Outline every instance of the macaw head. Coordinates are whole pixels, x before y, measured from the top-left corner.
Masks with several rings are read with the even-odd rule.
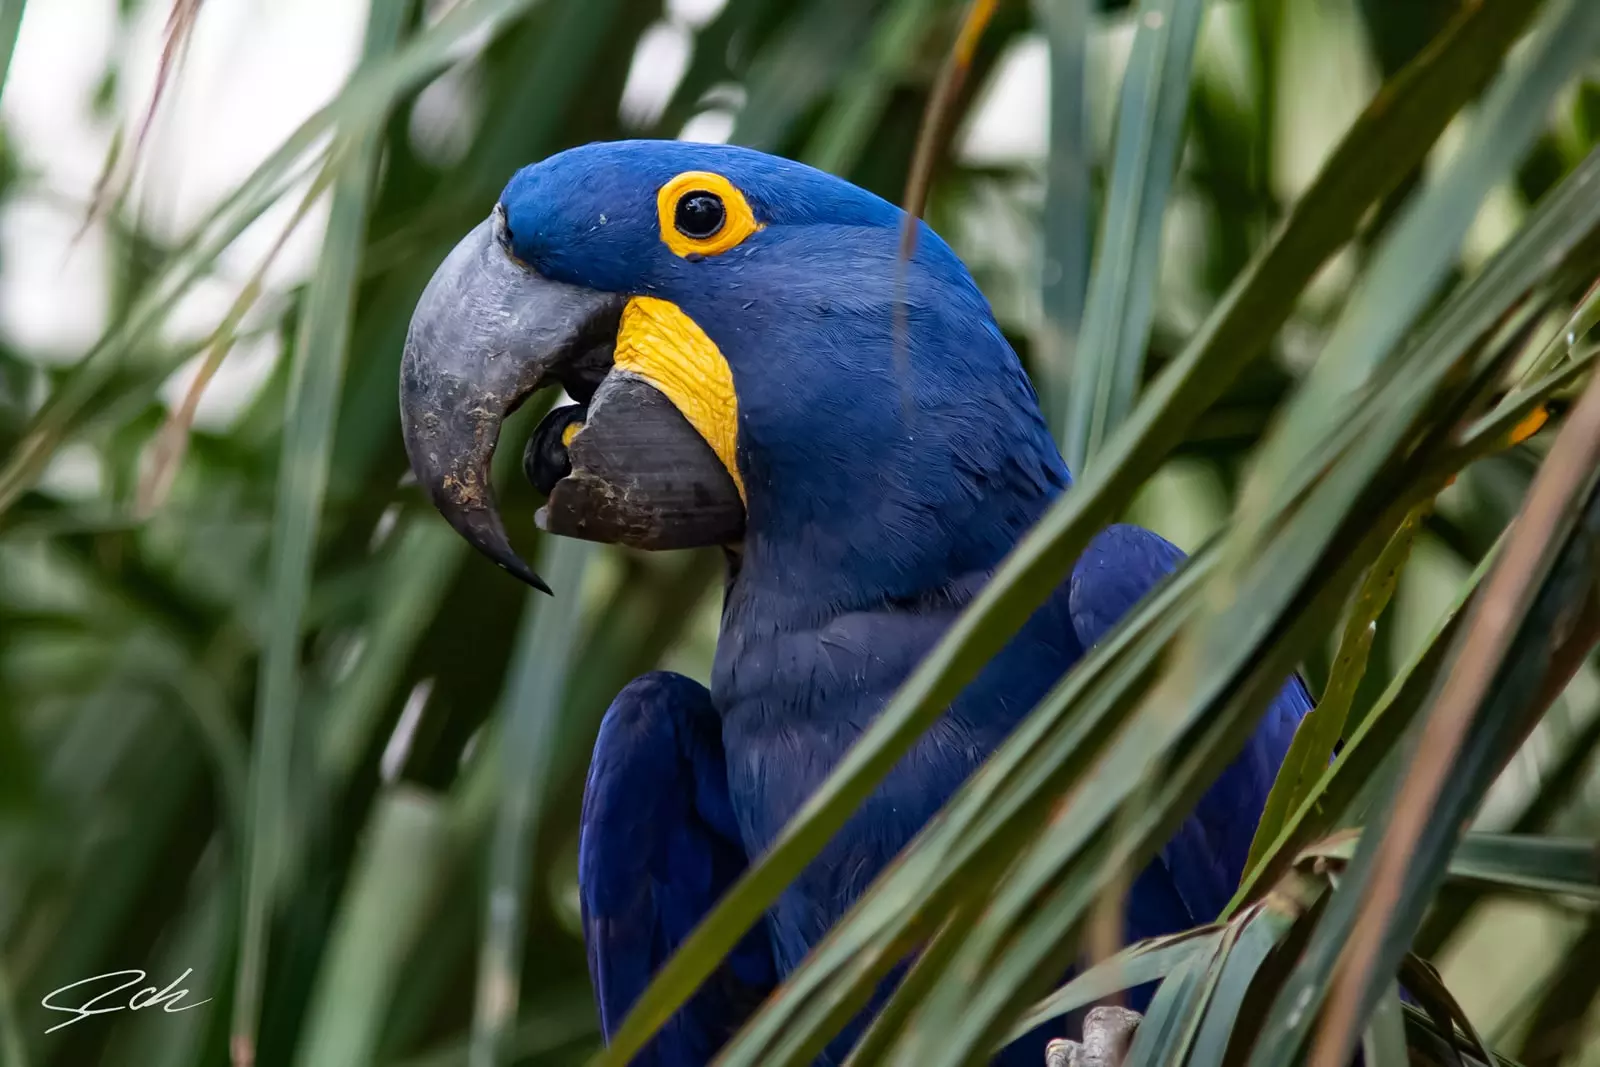
[[[524,580],[543,586],[509,545],[487,476],[503,418],[540,387],[560,385],[577,403],[550,413],[526,445],[524,469],[549,500],[537,519],[550,532],[649,548],[742,544],[745,554],[783,551],[786,565],[873,595],[922,591],[941,575],[992,564],[1066,477],[1024,373],[967,270],[944,242],[919,222],[911,259],[901,259],[903,212],[875,195],[813,168],[743,148],[674,142],[624,141],[575,147],[516,173],[491,214],[458,244],[431,280],[415,311],[402,363],[402,424],[412,467],[442,512],[471,543]]]

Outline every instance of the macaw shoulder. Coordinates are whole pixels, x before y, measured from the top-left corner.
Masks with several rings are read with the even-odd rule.
[[[1115,524],[1105,529],[1091,541],[1075,565],[1068,582],[1069,607],[1074,628],[1086,646],[1095,644],[1106,634],[1155,586],[1179,568],[1185,557],[1180,549],[1154,532],[1132,524]]]
[[[705,687],[681,675],[655,671],[633,681],[619,693],[604,717],[594,751],[584,797],[579,844],[579,886],[587,952],[604,1033],[609,1037],[665,959],[748,866],[728,794],[718,720]],[[673,1019],[636,1063],[644,1067],[689,1067],[705,1063],[777,981],[769,944],[759,931],[746,937],[713,977]]]
[[[1260,811],[1300,721],[1314,704],[1302,680],[1295,674],[1289,678],[1238,755],[1200,799],[1195,808],[1133,890],[1129,916],[1131,937],[1153,936],[1214,918],[1227,902],[1242,875]],[[1094,539],[1077,562],[1068,583],[1069,609],[1075,631],[1086,648],[1097,644],[1156,585],[1183,564],[1184,553],[1159,535],[1135,525],[1112,525]]]

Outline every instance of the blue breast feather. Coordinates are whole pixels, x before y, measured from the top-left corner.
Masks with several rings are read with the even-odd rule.
[[[680,676],[657,672],[624,688],[607,714],[596,746],[583,813],[579,872],[587,947],[605,1035],[612,1034],[653,973],[746,867],[752,838],[764,844],[776,830],[761,821],[789,811],[827,772],[870,715],[744,732],[717,712],[705,687]],[[680,1011],[637,1062],[665,1067],[695,1067],[706,1062],[775,984],[849,907],[884,865],[996,745],[1043,691],[1182,560],[1181,551],[1148,530],[1119,524],[1097,536],[1075,566],[1070,579],[877,792],[707,985]],[[1129,940],[1175,932],[1213,919],[1235,889],[1266,793],[1310,698],[1299,679],[1290,679],[1246,747],[1130,889],[1126,926]],[[789,659],[801,660],[800,646],[814,650],[807,677],[851,682],[823,695],[831,705],[854,704],[853,692],[889,692],[903,675],[899,657],[879,655],[898,647],[922,649],[940,633],[965,600],[959,593],[946,601],[857,614],[810,642],[791,641]],[[1007,1049],[998,1062],[1038,1067],[1052,1026]],[[819,1062],[838,1063],[863,1026],[865,1016],[847,1029]]]
[[[748,864],[730,805],[718,720],[705,687],[680,675],[656,671],[636,679],[621,691],[604,717],[587,780],[580,831],[579,876],[585,941],[604,1034],[609,1038],[656,971]],[[706,1063],[777,982],[773,959],[763,928],[750,933],[714,976],[669,1023],[635,1062],[642,1067],[684,1067]]]

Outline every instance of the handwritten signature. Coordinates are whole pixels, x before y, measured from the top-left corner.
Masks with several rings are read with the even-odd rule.
[[[74,1016],[50,1028],[47,1034],[94,1016],[125,1010],[138,1010],[159,1006],[167,1013],[180,1012],[209,1003],[212,998],[180,1006],[179,1002],[190,992],[186,989],[175,988],[193,972],[191,967],[161,990],[151,985],[135,992],[124,1002],[95,1007],[117,994],[146,980],[146,972],[142,970],[125,970],[112,972],[71,983],[47,994],[40,1003],[46,1009],[70,1014]],[[121,983],[100,992],[76,1007],[52,1002],[70,991],[87,986],[92,990],[99,985],[115,979],[125,979]]]

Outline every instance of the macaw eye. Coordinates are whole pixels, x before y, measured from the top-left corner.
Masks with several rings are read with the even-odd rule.
[[[657,200],[660,238],[677,256],[699,258],[715,256],[736,247],[752,234],[762,229],[743,193],[726,177],[712,172],[688,171],[675,176],[658,189]]]
[[[714,236],[723,226],[726,214],[723,202],[715,194],[705,190],[693,190],[679,198],[674,215],[674,224],[678,232],[688,237],[701,240]]]

